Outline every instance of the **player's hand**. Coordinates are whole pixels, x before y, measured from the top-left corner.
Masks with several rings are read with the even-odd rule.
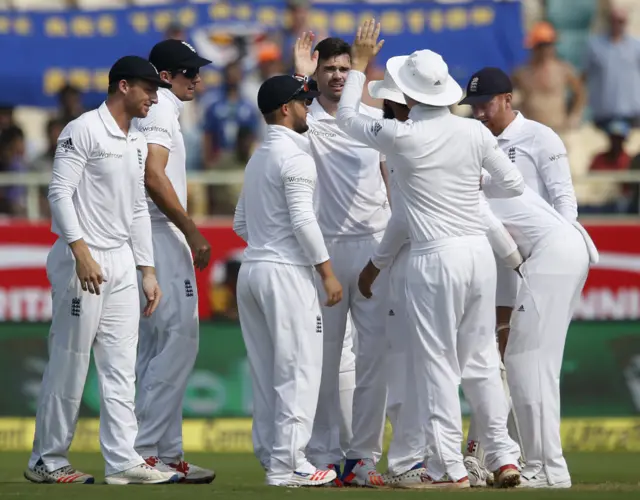
[[[333,306],[341,301],[343,293],[342,286],[334,275],[330,275],[323,279],[323,284],[327,298],[325,306],[329,307]]]
[[[314,74],[317,67],[319,54],[317,51],[311,52],[315,35],[311,32],[304,32],[297,40],[294,45],[294,54],[293,54],[295,73],[306,76],[310,76]]]
[[[142,286],[147,302],[142,314],[146,317],[150,317],[157,308],[162,296],[162,293],[156,278],[155,272],[146,272],[143,270]]]
[[[100,295],[100,286],[102,283],[107,281],[98,263],[93,258],[89,252],[88,252],[81,257],[76,258],[76,272],[83,291],[88,291],[92,294]]]
[[[378,54],[384,44],[384,40],[378,41],[381,29],[380,23],[376,24],[375,19],[370,19],[365,21],[358,29],[351,51],[351,57],[352,69],[364,72],[370,60]]]
[[[211,247],[209,243],[200,232],[199,230],[195,229],[186,236],[187,242],[193,253],[194,259],[193,263],[195,268],[201,270],[205,269],[209,263],[211,255]]]
[[[370,260],[365,267],[361,272],[359,276],[358,283],[358,287],[361,293],[364,297],[368,299],[372,297],[372,286],[380,272],[380,271]]]

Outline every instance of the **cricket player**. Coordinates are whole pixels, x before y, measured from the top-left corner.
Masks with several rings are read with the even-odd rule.
[[[53,232],[59,236],[47,258],[47,272],[52,288],[53,314],[49,337],[49,358],[40,391],[33,448],[25,478],[36,483],[94,483],[94,477],[71,468],[67,456],[74,434],[92,349],[101,389],[100,444],[106,464],[106,484],[158,484],[178,481],[178,474],[151,468],[134,449],[137,426],[134,410],[136,353],[140,310],[136,266],[142,273],[142,286],[147,302],[142,315],[150,317],[158,305],[161,295],[155,273],[150,221],[144,190],[144,173],[147,150],[144,136],[132,123],[132,118],[144,118],[157,100],[158,87],[170,87],[147,60],[134,56],[126,56],[117,61],[110,70],[107,100],[97,110],[89,111],[67,125],[58,140],[49,192]]]
[[[234,231],[247,242],[237,284],[239,316],[252,374],[253,388],[253,440],[255,453],[267,473],[266,484],[278,486],[320,486],[333,482],[337,476],[335,471],[318,469],[306,459],[305,450],[311,435],[322,375],[323,322],[313,271],[314,266],[324,286],[327,306],[333,306],[342,299],[342,288],[334,273],[314,210],[313,199],[317,175],[308,140],[302,136],[307,130],[307,101],[319,95],[306,84],[286,74],[265,80],[258,93],[258,105],[268,125],[266,138],[247,164],[244,183],[234,217]]]
[[[524,260],[518,271],[522,277],[518,290],[512,287],[511,304],[515,310],[511,322],[511,331],[504,356],[510,392],[519,427],[526,462],[522,470],[522,486],[534,488],[569,488],[571,484],[570,474],[562,451],[560,431],[560,400],[559,383],[564,347],[568,328],[587,277],[590,264],[598,261],[597,251],[585,230],[577,223],[570,223],[528,186],[520,197],[506,200],[488,199],[491,210],[504,225],[517,243]]]
[[[486,67],[473,74],[467,85],[466,96],[460,104],[471,105],[474,117],[482,122],[496,137],[501,148],[521,172],[528,186],[539,195],[567,220],[574,223],[577,217],[577,203],[565,146],[559,136],[550,128],[540,123],[526,119],[520,112],[512,110],[512,83],[508,75],[498,68]],[[509,332],[509,322],[511,314],[509,290],[516,286],[517,275],[498,262],[497,319],[497,332],[500,351],[503,356]],[[469,430],[465,462],[471,473],[472,483],[481,486],[484,480],[491,480],[490,473],[482,466],[482,449],[477,439],[475,424],[473,418]],[[509,428],[512,436],[519,437],[518,423],[511,414],[509,420]],[[501,374],[505,376],[504,365]]]
[[[374,468],[381,455],[385,419],[386,387],[385,371],[381,369],[386,349],[385,327],[387,308],[387,273],[376,284],[376,298],[368,301],[358,293],[357,284],[359,273],[379,243],[390,215],[379,152],[341,131],[335,117],[339,100],[351,65],[349,44],[338,38],[328,38],[318,43],[312,56],[313,35],[305,32],[296,43],[294,54],[296,72],[301,79],[314,75],[321,96],[310,105],[308,121],[311,150],[318,169],[318,190],[317,195],[318,219],[337,277],[344,287],[344,300],[335,308],[323,308],[324,333],[323,376],[313,434],[309,449],[309,457],[319,468],[332,467],[339,472],[343,455],[337,435],[340,428],[339,375],[341,360],[345,355],[345,326],[350,312],[357,335],[356,346],[356,386],[353,396],[352,437],[341,476],[345,485],[383,486],[383,476]],[[363,110],[371,117],[381,118],[380,110],[363,106]]]
[[[488,465],[495,471],[497,486],[512,487],[520,483],[520,474],[514,459],[521,452],[506,431],[507,405],[499,374],[499,360],[494,341],[496,269],[492,251],[486,237],[479,207],[478,186],[489,196],[518,196],[525,187],[522,176],[500,149],[492,135],[478,123],[451,114],[448,108],[460,99],[463,91],[448,73],[448,67],[440,56],[428,50],[389,59],[387,68],[394,82],[403,93],[410,110],[409,121],[379,120],[358,113],[365,77],[363,71],[382,45],[378,40],[380,25],[371,20],[359,28],[352,53],[352,66],[338,107],[337,120],[340,127],[355,139],[380,150],[394,167],[409,227],[411,250],[407,271],[407,305],[412,333],[412,347],[420,410],[425,419],[427,451],[426,472],[421,478],[424,488],[467,488],[469,483],[461,452],[462,428],[458,389],[460,382],[475,414],[482,416],[480,426],[492,451],[485,447]],[[482,167],[490,173],[481,177]]]
[[[182,443],[182,404],[188,380],[197,356],[199,335],[198,302],[194,265],[203,270],[208,265],[211,248],[187,213],[186,153],[179,118],[185,102],[193,100],[196,86],[200,81],[199,69],[211,62],[199,56],[189,44],[180,40],[171,39],[157,43],[150,52],[149,61],[157,68],[162,79],[171,84],[171,89],[159,89],[157,103],[145,118],[139,120],[136,125],[145,136],[148,146],[145,179],[152,228],[155,263],[158,280],[165,294],[162,308],[153,317],[141,318],[136,373],[138,388],[136,396],[136,413],[139,429],[135,444],[137,452],[151,465],[158,469],[178,473],[184,483],[210,483],[215,477],[214,472],[184,461]]]

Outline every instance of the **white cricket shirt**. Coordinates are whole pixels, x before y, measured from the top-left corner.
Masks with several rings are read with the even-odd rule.
[[[234,231],[247,242],[243,262],[264,261],[305,266],[315,265],[330,259],[314,212],[314,191],[317,180],[316,167],[310,152],[307,138],[283,126],[269,125],[263,143],[256,149],[246,167],[243,186],[234,217]]]
[[[550,232],[560,225],[571,224],[555,210],[533,190],[527,186],[522,195],[514,198],[504,199],[487,199],[492,212],[504,226],[517,244],[523,258],[527,259],[531,254],[532,248]]]
[[[144,170],[147,154],[147,145],[143,134],[132,124],[127,135],[118,126],[104,102],[98,109],[87,112],[68,124],[60,134],[53,164],[53,174],[48,193],[52,214],[52,231],[69,243],[82,239],[91,247],[102,250],[118,249],[131,239],[137,266],[153,266],[153,249],[151,239],[151,229],[144,185]]]
[[[364,73],[350,70],[338,108],[337,121],[343,130],[358,140],[382,152],[393,167],[406,212],[412,249],[419,251],[420,247],[440,239],[463,236],[484,235],[486,230],[479,207],[479,194],[482,168],[486,169],[490,175],[482,177],[482,188],[487,196],[517,196],[524,190],[524,181],[520,173],[501,150],[488,129],[478,121],[455,116],[446,108],[436,108],[420,105],[412,107],[407,123],[394,120],[378,120],[358,113],[365,77]]]
[[[158,93],[158,103],[150,108],[147,118],[136,120],[136,126],[144,134],[148,144],[156,144],[170,150],[165,172],[172,185],[183,208],[187,210],[187,186],[186,163],[186,153],[184,141],[179,121],[180,115],[185,105],[169,89],[159,88]],[[147,197],[152,226],[167,226],[177,231],[176,227],[168,218],[155,204],[151,198]]]
[[[390,214],[389,203],[380,170],[380,152],[348,135],[340,129],[335,118],[328,114],[316,98],[309,108],[307,119],[309,129],[307,133],[318,174],[318,183],[316,191],[316,209],[319,223],[326,240],[348,237],[353,238],[365,237],[385,230]],[[375,119],[382,118],[382,111],[362,104],[362,112]]]
[[[509,158],[518,168],[524,177],[526,184],[559,212],[564,217],[571,222],[577,220],[577,201],[572,181],[566,148],[559,136],[550,128],[538,122],[526,119],[520,112],[516,112],[516,117],[497,138],[499,145]]]

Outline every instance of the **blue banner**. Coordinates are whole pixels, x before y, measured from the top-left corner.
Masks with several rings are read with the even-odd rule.
[[[94,106],[105,97],[108,69],[121,56],[131,54],[147,56],[152,46],[163,38],[165,30],[173,21],[184,25],[189,40],[202,55],[215,62],[203,75],[206,83],[214,87],[220,80],[220,69],[239,54],[233,38],[241,38],[249,55],[262,38],[282,27],[286,22],[281,2],[260,3],[234,2],[230,4],[205,4],[95,11],[71,11],[60,13],[9,13],[0,15],[0,52],[5,60],[0,69],[0,105],[56,106],[56,92],[68,81],[86,92],[87,106]],[[426,48],[441,53],[449,65],[451,74],[463,85],[475,70],[483,66],[497,66],[509,71],[525,60],[520,2],[496,2],[488,1],[449,5],[428,3],[363,5],[341,4],[315,5],[310,15],[311,25],[318,31],[352,40],[358,23],[373,16],[382,23],[382,37],[387,40],[379,57],[381,63],[390,57]]]

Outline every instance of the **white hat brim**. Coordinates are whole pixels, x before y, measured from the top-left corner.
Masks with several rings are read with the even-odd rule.
[[[403,81],[400,75],[402,67],[409,56],[397,56],[391,58],[387,61],[386,68],[398,88],[406,95],[412,99],[420,103],[438,107],[447,107],[458,103],[461,99],[463,95],[462,87],[449,75],[446,82],[443,92],[436,94],[419,92],[412,89]]]
[[[368,89],[370,96],[376,99],[388,100],[400,104],[406,105],[406,102],[403,93],[397,90],[393,90],[388,88],[384,86],[384,80],[379,80],[377,81],[372,81],[368,83]]]

